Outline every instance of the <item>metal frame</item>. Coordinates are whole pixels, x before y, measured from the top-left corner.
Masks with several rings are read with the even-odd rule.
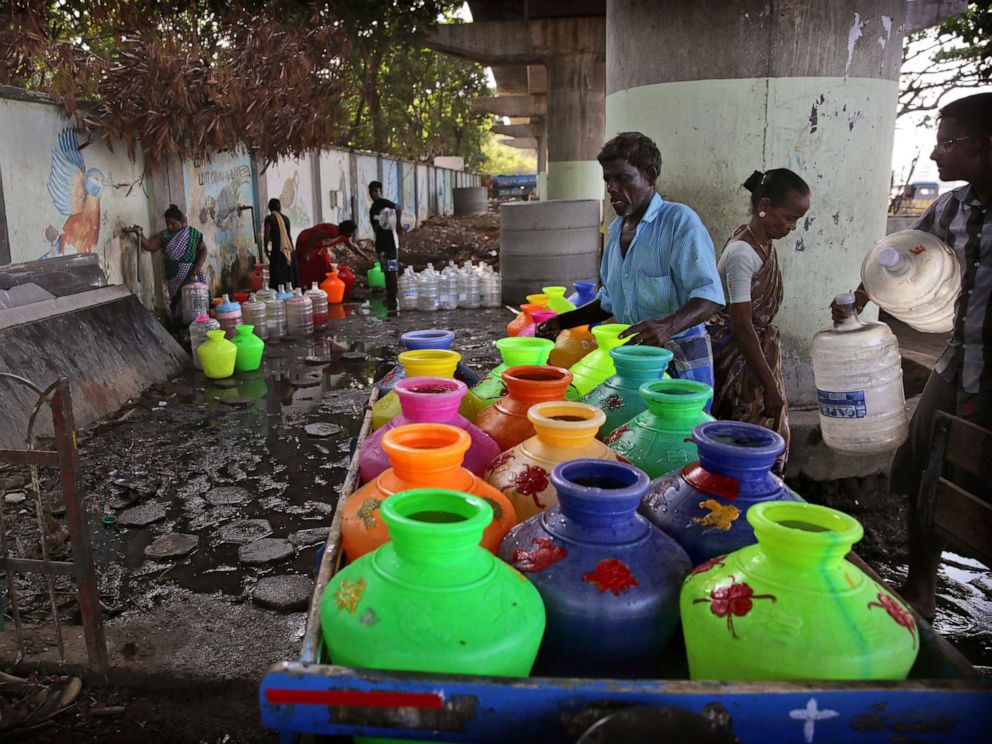
[[[358,452],[371,427],[371,409],[377,390],[374,385],[354,453],[342,487],[311,598],[300,661],[278,663],[262,680],[259,696],[263,726],[279,730],[282,743],[296,742],[298,734],[381,737],[439,741],[503,742],[515,741],[572,742],[603,716],[634,706],[675,707],[730,726],[740,742],[811,741],[814,726],[822,741],[892,742],[910,731],[929,741],[965,742],[984,741],[992,722],[992,681],[983,679],[959,653],[917,616],[921,650],[911,679],[900,681],[855,682],[712,682],[681,679],[506,678],[361,669],[332,665],[322,656],[323,643],[320,628],[320,601],[325,587],[342,563],[340,506],[358,483]],[[851,559],[878,581],[878,576],[854,554]]]
[[[27,379],[13,374],[0,372],[0,378],[26,386],[38,395],[28,423],[24,450],[0,450],[0,461],[30,466],[43,560],[11,558],[7,541],[2,502],[0,505],[0,566],[5,572],[18,645],[22,654],[26,652],[13,573],[29,572],[45,574],[60,658],[65,661],[64,645],[55,596],[54,575],[65,575],[75,578],[89,664],[95,672],[105,672],[109,666],[87,516],[83,506],[84,494],[79,465],[76,433],[71,403],[70,382],[66,379],[59,379],[43,390]],[[72,562],[50,561],[44,538],[44,510],[38,473],[38,466],[58,467],[72,551]],[[45,403],[51,408],[54,434],[54,450],[35,449],[34,426],[38,415]]]

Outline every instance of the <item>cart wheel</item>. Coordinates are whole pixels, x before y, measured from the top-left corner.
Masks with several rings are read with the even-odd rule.
[[[722,716],[707,717],[681,708],[667,707],[635,706],[613,713],[599,720],[585,731],[576,744],[610,744],[635,741],[690,741],[696,744],[739,744],[739,740],[728,725],[719,720]]]

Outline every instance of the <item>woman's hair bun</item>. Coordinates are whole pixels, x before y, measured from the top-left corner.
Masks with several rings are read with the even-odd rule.
[[[765,173],[755,170],[745,181],[742,186],[750,192],[754,193],[761,183]]]

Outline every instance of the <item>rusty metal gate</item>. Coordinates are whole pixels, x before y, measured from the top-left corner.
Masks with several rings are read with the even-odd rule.
[[[31,474],[30,488],[33,492],[41,546],[42,560],[11,556],[4,514],[4,503],[0,500],[0,567],[5,573],[11,613],[21,654],[26,653],[14,573],[37,573],[45,576],[60,658],[65,659],[64,645],[56,598],[55,575],[71,576],[75,581],[89,664],[93,671],[104,672],[109,668],[97,582],[87,518],[83,505],[84,495],[78,456],[76,433],[72,411],[69,380],[60,379],[43,390],[29,380],[14,374],[0,372],[0,382],[25,385],[38,395],[29,420],[25,438],[26,450],[0,449],[0,462],[29,466]],[[72,554],[72,562],[50,560],[44,536],[45,510],[38,467],[54,467],[58,470]],[[46,404],[50,407],[54,433],[54,448],[49,450],[37,449],[33,432],[38,415]]]

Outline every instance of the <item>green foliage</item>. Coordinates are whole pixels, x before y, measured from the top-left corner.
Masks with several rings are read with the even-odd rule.
[[[970,3],[962,15],[948,20],[935,29],[928,29],[908,36],[903,51],[903,70],[901,74],[898,115],[923,114],[925,122],[940,105],[946,95],[956,89],[973,88],[992,84],[992,0],[979,0]]]
[[[438,17],[452,14],[462,3],[443,0],[428,0],[374,4],[358,0],[348,0],[339,6],[352,47],[344,105],[349,122],[340,130],[339,144],[395,154],[410,159],[424,161],[441,154],[464,157],[467,168],[475,168],[482,160],[482,142],[491,122],[491,115],[473,110],[470,102],[473,97],[489,93],[485,73],[481,65],[456,59],[421,47],[416,35],[437,24]]]
[[[529,151],[519,149],[500,144],[498,139],[490,132],[485,136],[482,146],[482,153],[483,159],[476,169],[481,173],[497,175],[505,175],[532,174],[536,172],[536,156],[527,154]]]

